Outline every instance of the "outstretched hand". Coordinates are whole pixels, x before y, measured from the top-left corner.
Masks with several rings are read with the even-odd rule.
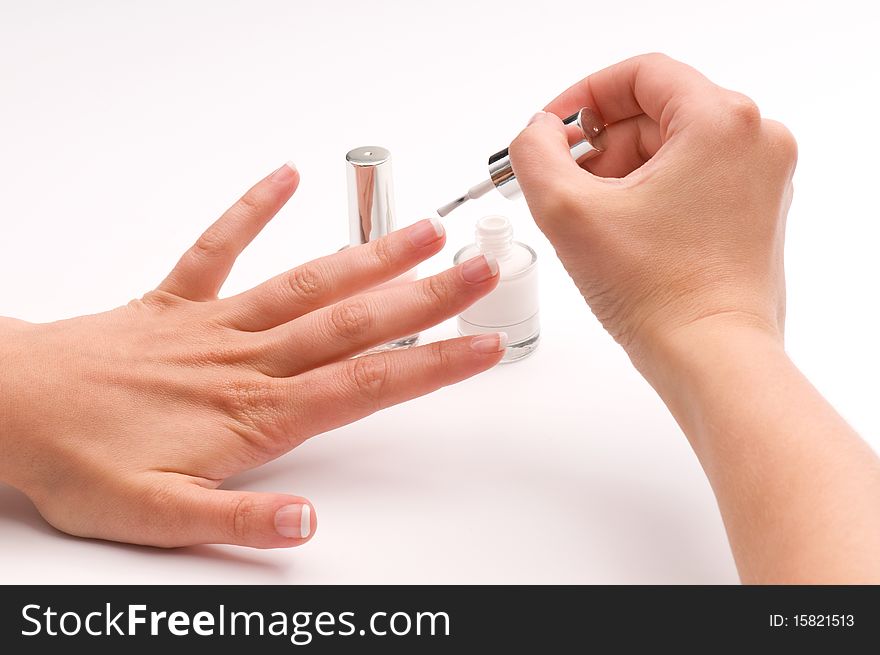
[[[277,458],[310,437],[479,373],[500,362],[505,335],[494,334],[448,340],[403,350],[351,357],[388,341],[418,332],[460,312],[497,284],[497,265],[481,256],[427,279],[372,291],[375,286],[395,278],[441,249],[445,239],[441,224],[426,219],[382,239],[299,266],[238,295],[221,299],[217,296],[238,255],[291,196],[300,182],[296,168],[287,164],[258,183],[201,236],[157,289],[113,311],[43,325],[0,318],[0,479],[25,491],[52,526],[75,535],[166,547],[223,542],[265,548],[298,546],[315,534],[316,514],[306,498],[280,493],[257,493],[217,489],[227,477]]]

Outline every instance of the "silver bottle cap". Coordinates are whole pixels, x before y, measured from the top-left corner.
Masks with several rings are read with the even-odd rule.
[[[395,229],[395,211],[391,159],[391,153],[385,148],[377,146],[363,146],[350,151],[346,154],[350,237],[350,246],[357,246],[382,237]]]
[[[579,164],[601,153],[604,149],[604,132],[605,126],[595,112],[585,107],[563,120],[572,156]],[[490,156],[488,166],[491,180],[495,187],[507,198],[515,198],[521,193],[520,186],[515,176],[510,161],[509,152],[507,148]]]

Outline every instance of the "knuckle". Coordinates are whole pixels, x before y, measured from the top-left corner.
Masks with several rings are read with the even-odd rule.
[[[140,305],[157,310],[164,310],[179,306],[185,302],[179,296],[160,289],[156,289],[145,293],[140,300]],[[128,306],[134,306],[138,301],[131,301]]]
[[[254,520],[257,511],[253,503],[249,501],[246,497],[240,497],[231,501],[227,510],[226,523],[229,535],[234,542],[244,542],[247,538]]]
[[[200,257],[213,258],[223,254],[228,250],[228,240],[225,234],[216,227],[212,227],[201,234],[192,247],[193,253]]]
[[[448,341],[440,341],[430,344],[430,358],[439,368],[444,369],[450,368],[456,362],[455,352]]]
[[[241,214],[248,216],[258,215],[263,213],[264,203],[259,193],[252,189],[240,198],[235,207],[235,211]]]
[[[187,518],[193,507],[186,499],[182,499],[176,486],[165,484],[154,483],[143,485],[136,484],[127,486],[125,492],[130,493],[137,510],[131,517],[130,528],[139,532],[149,533],[149,544],[166,549],[180,545],[180,540],[177,536],[185,529]]]
[[[271,385],[260,380],[250,379],[227,380],[223,386],[222,395],[224,407],[227,413],[245,426],[262,431],[268,425],[275,414],[278,403],[277,394]]]
[[[435,275],[427,278],[421,283],[421,290],[426,302],[429,307],[444,307],[450,304],[453,297],[453,293],[448,280],[444,277]]]
[[[356,339],[366,330],[370,327],[371,321],[370,311],[363,300],[356,299],[338,303],[332,307],[329,316],[329,320],[333,331],[336,335],[346,339]]]
[[[306,264],[292,270],[286,277],[289,292],[294,298],[307,301],[313,300],[322,294],[323,284],[322,276],[314,265]]]
[[[354,384],[358,394],[374,409],[381,409],[389,374],[389,363],[386,353],[377,354],[359,357],[353,360],[351,372]]]
[[[727,91],[722,102],[722,114],[729,129],[736,132],[746,131],[751,132],[756,130],[761,124],[761,116],[760,111],[756,103],[746,95],[732,91]]]
[[[375,241],[371,244],[372,256],[377,267],[381,269],[390,269],[395,267],[395,256],[389,238],[382,238]]]
[[[763,126],[766,140],[773,153],[776,154],[781,162],[789,166],[793,166],[797,161],[798,155],[798,145],[796,139],[790,130],[783,124],[777,121],[771,120],[763,120]]]
[[[644,64],[649,65],[655,65],[664,63],[673,60],[670,56],[665,53],[657,51],[636,55],[633,59],[637,65],[642,65]]]

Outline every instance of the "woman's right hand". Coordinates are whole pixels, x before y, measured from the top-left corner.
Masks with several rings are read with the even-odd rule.
[[[531,122],[510,147],[512,163],[535,219],[552,243],[591,308],[660,395],[690,441],[716,496],[741,578],[748,583],[863,583],[880,580],[880,523],[876,500],[880,495],[880,460],[803,376],[785,354],[782,340],[785,309],[783,254],[785,219],[791,198],[797,144],[784,126],[762,118],[751,99],[717,86],[688,66],[661,55],[644,55],[600,71],[564,92]],[[607,149],[583,170],[571,158],[559,115],[568,115],[584,105],[598,111],[607,123]]]
[[[559,257],[595,314],[645,374],[658,344],[680,328],[707,320],[759,327],[781,341],[785,310],[783,263],[784,224],[792,192],[791,180],[796,160],[796,143],[787,129],[778,122],[763,119],[753,101],[741,94],[721,88],[690,67],[662,55],[652,54],[629,59],[592,75],[568,89],[547,106],[547,113],[538,113],[510,147],[512,163],[534,218],[556,249]],[[606,152],[588,162],[586,172],[572,160],[560,119],[584,105],[598,112],[606,123]]]

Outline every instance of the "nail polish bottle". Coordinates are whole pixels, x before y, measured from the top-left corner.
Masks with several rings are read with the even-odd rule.
[[[364,146],[350,150],[346,155],[349,220],[349,246],[358,246],[383,237],[395,229],[395,209],[390,150],[377,146]],[[419,333],[400,338],[368,351],[375,352],[383,350],[408,347],[418,343]],[[382,288],[415,281],[418,272],[414,268],[393,279],[374,288]]]
[[[454,257],[454,263],[458,264],[480,254],[491,254],[497,259],[501,279],[496,288],[458,316],[458,329],[461,335],[470,335],[502,331],[508,334],[508,346],[502,362],[518,361],[534,351],[537,346],[540,334],[538,305],[537,258],[535,251],[527,245],[513,240],[513,228],[506,216],[490,215],[478,220],[476,227],[476,242],[459,250]]]

